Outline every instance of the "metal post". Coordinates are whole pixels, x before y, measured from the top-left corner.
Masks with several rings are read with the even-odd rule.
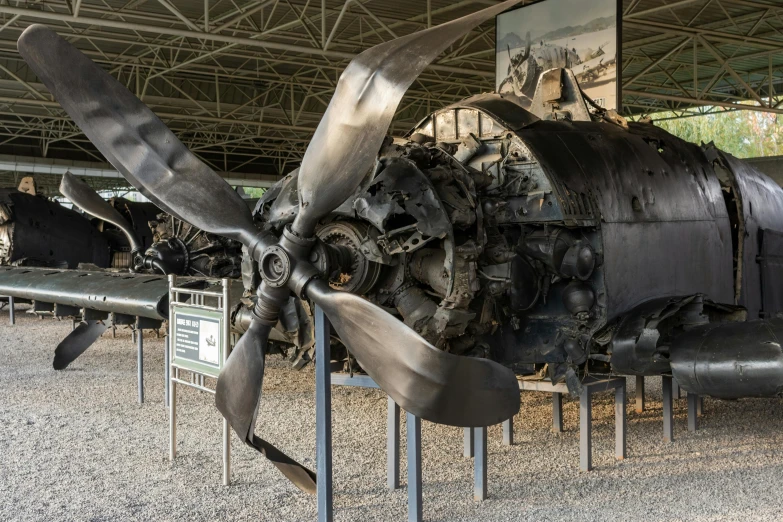
[[[315,364],[316,378],[316,442],[317,464],[317,522],[333,522],[333,491],[331,409],[330,338],[330,326],[320,306],[315,308],[315,318],[316,358]]]
[[[698,428],[698,405],[700,397],[698,395],[691,393],[687,393],[687,404],[688,428],[690,432],[696,432]]]
[[[697,415],[702,416],[704,411],[704,398],[703,396],[699,396],[697,404]]]
[[[514,431],[513,422],[513,418],[503,421],[502,426],[503,444],[509,446],[513,446],[513,437]]]
[[[171,382],[170,385],[169,410],[169,459],[171,463],[175,460],[177,452],[176,442],[177,436],[177,427],[176,423],[177,411],[177,382]]]
[[[464,428],[464,456],[470,458],[474,457],[474,432],[473,428]]]
[[[390,489],[395,490],[400,487],[399,465],[400,453],[400,407],[395,403],[391,397],[388,397],[387,408],[387,484]]]
[[[645,397],[644,376],[638,375],[636,377],[636,389],[635,394],[636,406],[635,411],[638,413],[642,413],[645,408]]]
[[[8,300],[9,306],[9,317],[10,323],[11,325],[15,325],[15,315],[14,302],[14,298],[13,296],[9,296]]]
[[[137,361],[138,383],[138,396],[139,404],[144,404],[144,393],[143,370],[143,332],[141,328],[137,328],[136,338],[137,342]]]
[[[663,409],[663,437],[665,442],[673,442],[673,397],[673,385],[671,376],[662,376],[662,387]]]
[[[177,383],[172,381],[172,369],[170,365],[171,352],[174,348],[173,336],[174,328],[172,321],[173,317],[171,304],[174,302],[174,294],[171,289],[176,286],[176,275],[168,275],[169,291],[169,319],[166,350],[168,357],[168,365],[166,369],[167,397],[167,401],[169,408],[169,459],[172,463],[176,457],[176,429]]]
[[[164,343],[164,393],[165,403],[166,407],[169,407],[170,399],[170,374],[171,368],[170,345],[170,336],[166,335]]]
[[[682,398],[681,394],[681,390],[676,380],[672,376],[672,390],[673,398],[676,399],[680,399]]]
[[[615,427],[616,431],[615,436],[615,453],[617,461],[625,459],[627,446],[626,441],[626,388],[625,379],[623,379],[623,384],[615,389]]]
[[[592,468],[592,455],[591,426],[592,422],[591,401],[591,393],[588,387],[585,386],[580,396],[580,471],[590,471]]]
[[[419,522],[423,520],[422,496],[421,439],[421,419],[410,413],[406,413],[407,435],[408,486],[408,522]]]
[[[474,428],[475,447],[474,468],[474,500],[479,501],[486,500],[487,496],[487,427]]]
[[[222,304],[223,312],[223,338],[222,365],[225,367],[230,350],[231,330],[231,297],[230,293],[231,287],[231,281],[227,278],[222,278],[223,290]],[[231,429],[227,420],[224,416],[222,424],[223,468],[223,486],[229,486],[231,482]]]
[[[553,401],[553,430],[558,433],[563,433],[563,420],[562,397],[562,393],[553,393],[552,399]]]

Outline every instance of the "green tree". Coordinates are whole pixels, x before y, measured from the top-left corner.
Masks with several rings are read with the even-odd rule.
[[[665,120],[676,116],[672,113],[661,113],[653,116],[658,126],[683,139],[698,144],[713,141],[716,146],[740,158],[775,156],[783,154],[783,130],[776,114],[742,110],[713,113],[695,117]]]

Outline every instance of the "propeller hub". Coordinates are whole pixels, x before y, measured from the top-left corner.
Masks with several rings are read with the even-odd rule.
[[[286,285],[290,278],[292,265],[290,257],[288,253],[285,249],[278,245],[274,245],[267,248],[262,254],[259,263],[259,269],[263,280],[270,286],[274,288],[280,288]]]

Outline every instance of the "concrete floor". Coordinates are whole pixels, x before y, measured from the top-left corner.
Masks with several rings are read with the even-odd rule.
[[[55,345],[70,331],[70,323],[35,319],[19,311],[15,328],[8,325],[8,312],[0,314],[0,520],[80,521],[127,520],[253,520],[276,521],[316,520],[315,498],[297,491],[274,468],[234,438],[233,486],[220,486],[220,418],[211,396],[187,388],[180,396],[179,458],[173,466],[167,460],[168,422],[163,400],[163,339],[149,339],[145,344],[146,405],[136,404],[136,354],[128,330],[120,331],[114,340],[109,332],[66,371],[56,373],[50,366]],[[424,516],[429,521],[582,520],[654,521],[783,520],[783,404],[780,400],[706,401],[700,432],[687,433],[685,399],[676,402],[675,443],[663,444],[659,379],[648,378],[648,412],[633,413],[634,379],[628,379],[628,459],[619,463],[613,458],[614,426],[612,393],[595,397],[594,408],[594,472],[578,472],[578,403],[567,399],[564,408],[567,433],[552,434],[550,396],[524,393],[521,413],[515,420],[515,446],[502,446],[499,426],[489,429],[489,499],[481,504],[472,500],[472,460],[462,457],[462,430],[423,423]],[[406,488],[391,492],[385,488],[385,396],[377,391],[335,387],[333,398],[336,521],[407,521]],[[310,467],[314,467],[314,381],[311,367],[297,373],[273,356],[266,373],[258,433]]]

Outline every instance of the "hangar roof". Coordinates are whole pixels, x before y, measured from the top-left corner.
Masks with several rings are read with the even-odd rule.
[[[0,4],[0,154],[57,160],[103,162],[100,156],[48,94],[17,54],[15,42],[23,29],[36,21],[53,27],[143,98],[189,147],[217,171],[231,178],[269,180],[292,169],[301,157],[309,139],[327,105],[340,73],[351,57],[372,45],[471,13],[498,0],[33,0]],[[623,0],[623,101],[628,115],[672,109],[684,113],[708,106],[734,110],[740,102],[750,101],[768,111],[783,112],[777,92],[783,91],[783,2],[777,0]],[[409,90],[398,112],[392,131],[402,133],[434,109],[494,88],[494,23],[490,22],[470,33],[432,65]]]

